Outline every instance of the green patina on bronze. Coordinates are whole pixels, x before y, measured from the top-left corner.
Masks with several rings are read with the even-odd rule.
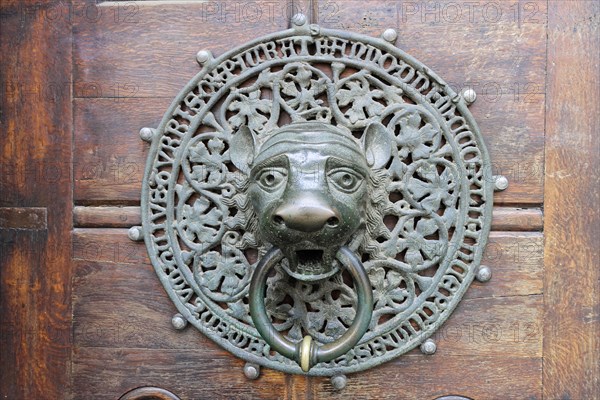
[[[214,59],[208,51],[198,53],[203,67],[175,99],[157,130],[143,132],[151,144],[142,190],[143,236],[157,275],[179,311],[178,325],[188,322],[225,348],[246,361],[287,372],[331,376],[364,370],[398,356],[421,344],[447,319],[477,273],[490,227],[494,181],[487,152],[466,100],[429,69],[383,39],[308,25],[305,18],[294,18],[294,27],[253,41]]]

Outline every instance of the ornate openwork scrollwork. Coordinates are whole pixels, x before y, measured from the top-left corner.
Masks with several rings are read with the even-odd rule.
[[[262,145],[282,130],[294,132],[295,127],[325,126],[356,143],[370,166],[364,178],[369,192],[356,232],[341,243],[357,255],[370,279],[373,301],[367,332],[348,352],[332,360],[316,364],[308,373],[327,376],[363,370],[391,359],[422,343],[448,318],[477,272],[490,226],[493,184],[486,147],[464,99],[429,69],[383,39],[326,29],[300,22],[291,29],[260,38],[214,59],[205,51],[202,71],[185,86],[153,135],[142,191],[143,232],[150,258],[163,285],[184,319],[222,346],[246,361],[291,373],[301,373],[299,365],[271,349],[256,329],[249,310],[249,287],[257,263],[274,244],[261,229],[261,221],[248,190],[255,181],[274,186],[279,178],[276,165],[270,175],[252,177],[243,151],[234,142],[244,133]],[[273,327],[286,339],[295,343],[308,334],[320,346],[340,339],[355,320],[358,304],[353,282],[333,255],[328,263],[284,257],[267,280],[265,306]],[[385,162],[375,162],[380,150],[370,150],[370,129],[378,129],[389,137]],[[323,179],[347,189],[354,179],[351,172]]]

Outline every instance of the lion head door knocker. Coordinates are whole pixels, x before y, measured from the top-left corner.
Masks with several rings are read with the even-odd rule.
[[[143,185],[141,202],[143,226],[130,229],[130,238],[145,241],[154,269],[179,312],[171,319],[176,330],[191,324],[233,354],[247,361],[244,371],[249,378],[257,378],[260,365],[287,372],[331,377],[335,387],[343,388],[346,374],[373,367],[419,346],[426,355],[435,352],[435,343],[428,338],[448,317],[473,279],[488,280],[492,272],[479,264],[490,228],[493,190],[505,189],[506,179],[491,175],[489,158],[481,136],[467,106],[476,99],[472,89],[457,94],[435,73],[391,44],[397,38],[394,29],[385,31],[381,39],[309,25],[303,15],[296,15],[291,29],[263,37],[214,59],[208,50],[197,53],[202,69],[176,98],[157,129],[143,128],[139,134],[151,144]]]

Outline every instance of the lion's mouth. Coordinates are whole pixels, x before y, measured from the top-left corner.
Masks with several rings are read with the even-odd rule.
[[[300,248],[297,248],[291,251],[285,252],[288,262],[285,268],[290,275],[298,279],[305,281],[311,281],[323,279],[332,275],[338,270],[335,264],[335,252],[330,249],[321,249],[308,246]]]
[[[298,264],[302,266],[306,266],[308,267],[313,266],[317,266],[323,262],[323,258],[324,250],[299,250],[295,252],[296,254],[296,259]]]

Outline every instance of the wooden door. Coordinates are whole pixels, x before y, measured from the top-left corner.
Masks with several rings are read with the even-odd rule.
[[[600,105],[599,6],[597,1],[444,1],[436,2],[388,0],[308,1],[188,1],[88,2],[53,1],[3,1],[0,7],[1,99],[0,222],[1,275],[0,398],[13,399],[117,399],[129,392],[129,398],[169,398],[168,391],[184,399],[290,398],[429,399],[452,395],[478,399],[600,399],[598,279],[599,218],[598,191]],[[473,283],[457,310],[436,335],[438,353],[428,357],[415,350],[377,368],[350,376],[347,388],[337,393],[327,379],[287,375],[264,368],[258,381],[247,381],[242,372],[243,363],[193,329],[176,333],[169,320],[176,311],[155,275],[143,245],[127,239],[127,228],[140,223],[139,198],[147,147],[138,137],[140,127],[156,127],[171,100],[198,69],[194,54],[205,48],[218,55],[253,38],[288,27],[289,15],[299,11],[306,13],[314,23],[376,36],[391,26],[398,31],[397,45],[436,71],[456,89],[473,86],[480,96],[471,108],[490,150],[495,173],[507,176],[511,186],[495,196],[493,229],[483,262],[493,268],[494,278],[487,284]]]

